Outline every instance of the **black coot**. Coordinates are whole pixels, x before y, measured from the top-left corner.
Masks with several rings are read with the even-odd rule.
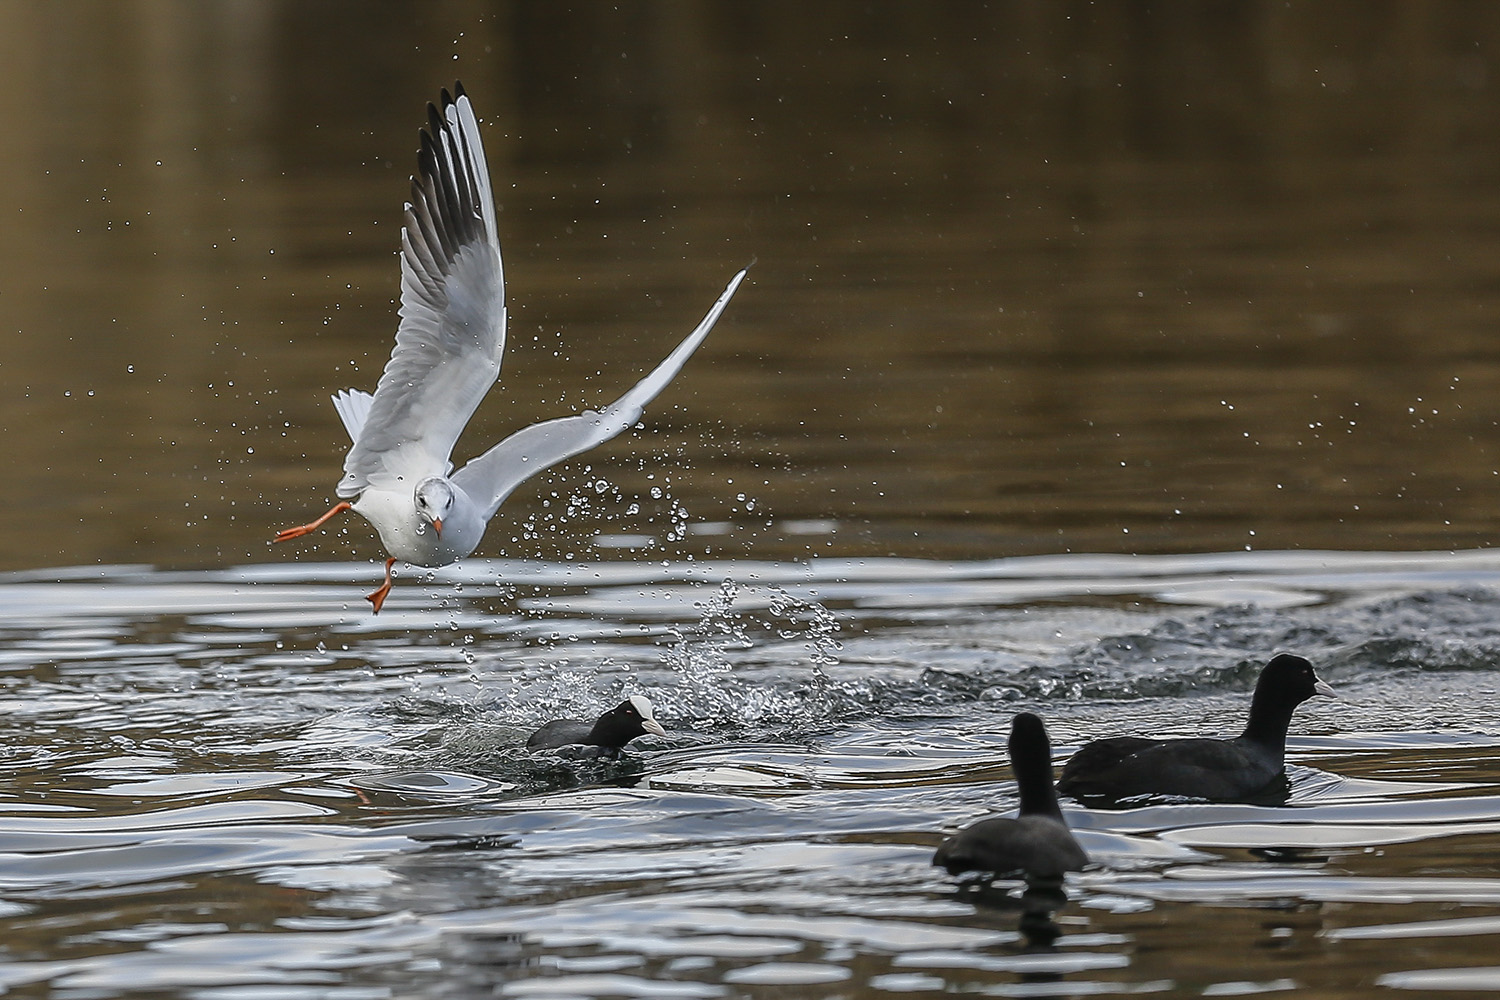
[[[605,712],[594,723],[573,719],[558,719],[550,721],[534,732],[527,741],[527,749],[552,749],[572,745],[584,745],[602,748],[614,756],[631,740],[648,733],[660,736],[665,735],[665,729],[654,719],[651,701],[643,695],[632,695],[617,706]]]
[[[1061,879],[1064,872],[1080,870],[1088,864],[1088,857],[1066,825],[1053,784],[1050,743],[1042,720],[1034,714],[1020,713],[1013,719],[1008,745],[1011,768],[1018,785],[1021,800],[1017,818],[991,818],[978,821],[947,838],[934,855],[933,864],[946,869],[950,875],[979,871],[992,877],[1018,873],[1030,878]]]
[[[1281,653],[1264,667],[1254,692],[1247,726],[1241,735],[1233,739],[1194,738],[1161,740],[1137,737],[1114,737],[1088,743],[1075,753],[1062,770],[1057,790],[1091,804],[1108,803],[1140,795],[1173,795],[1222,802],[1258,800],[1285,789],[1285,741],[1293,709],[1316,694],[1333,696],[1333,689],[1317,677],[1310,662],[1299,656]]]

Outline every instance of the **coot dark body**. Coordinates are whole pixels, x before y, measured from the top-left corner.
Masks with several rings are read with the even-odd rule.
[[[665,730],[654,718],[650,700],[642,695],[632,695],[619,705],[604,713],[595,722],[573,719],[558,719],[548,722],[533,733],[527,741],[527,749],[553,749],[571,745],[582,745],[600,747],[616,756],[629,741],[646,734],[665,735]]]
[[[1020,713],[1013,720],[1008,745],[1011,767],[1021,795],[1018,817],[991,818],[978,821],[947,838],[934,855],[933,864],[946,869],[951,876],[974,871],[992,877],[1019,873],[1030,878],[1060,879],[1066,871],[1080,870],[1088,864],[1088,857],[1066,825],[1053,784],[1050,743],[1042,720],[1034,714]]]
[[[1333,689],[1317,677],[1310,662],[1299,656],[1283,654],[1274,657],[1263,669],[1254,692],[1247,726],[1241,735],[1231,740],[1200,738],[1159,740],[1139,737],[1113,737],[1085,744],[1066,764],[1057,785],[1059,791],[1091,804],[1108,804],[1141,795],[1171,795],[1221,802],[1254,801],[1285,792],[1285,740],[1294,708],[1315,695],[1334,695]]]

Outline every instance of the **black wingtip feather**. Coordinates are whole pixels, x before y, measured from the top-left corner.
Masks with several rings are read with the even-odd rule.
[[[420,132],[420,146],[418,152],[418,161],[419,173],[423,176],[434,176],[438,168],[435,140],[425,129]]]
[[[452,92],[442,88],[438,102],[427,104],[427,125],[419,130],[418,171],[411,179],[412,201],[417,210],[412,213],[417,225],[411,239],[425,245],[436,264],[446,272],[446,264],[453,260],[464,244],[483,238],[485,233],[478,179],[472,173],[470,140],[456,121],[450,122],[450,111],[466,94],[461,83],[456,81]]]

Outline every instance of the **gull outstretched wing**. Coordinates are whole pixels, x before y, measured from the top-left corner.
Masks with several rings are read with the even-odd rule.
[[[422,132],[418,175],[413,177],[402,236],[400,321],[395,345],[346,458],[337,495],[354,498],[372,483],[386,486],[449,472],[451,449],[481,400],[500,374],[506,323],[502,266],[490,181],[476,117],[460,84],[452,97],[443,90],[440,108],[429,104],[429,128]]]
[[[555,464],[613,438],[637,422],[645,406],[665,388],[710,331],[747,273],[744,269],[735,275],[696,329],[686,337],[666,359],[621,398],[598,411],[588,411],[539,423],[518,431],[464,466],[451,478],[481,507],[486,520],[492,517],[505,498],[525,479]]]

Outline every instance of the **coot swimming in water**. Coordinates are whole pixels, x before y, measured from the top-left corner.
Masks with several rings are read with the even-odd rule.
[[[550,721],[534,732],[527,741],[527,749],[553,749],[570,745],[585,745],[603,748],[615,757],[629,741],[648,733],[660,736],[665,735],[665,729],[654,719],[651,701],[643,695],[632,695],[617,706],[605,712],[593,723],[575,719],[558,719]]]
[[[932,862],[955,876],[967,872],[985,873],[992,877],[1018,873],[1030,878],[1061,879],[1066,871],[1079,871],[1088,864],[1088,857],[1065,823],[1053,784],[1050,743],[1042,720],[1032,713],[1020,713],[1013,719],[1008,745],[1011,768],[1020,790],[1019,816],[979,820],[947,838],[936,851]]]
[[[1057,790],[1091,804],[1105,804],[1140,795],[1173,795],[1222,802],[1246,801],[1285,792],[1285,742],[1293,709],[1315,695],[1334,695],[1333,689],[1317,677],[1310,662],[1299,656],[1281,653],[1264,667],[1254,691],[1247,726],[1241,735],[1229,740],[1209,738],[1155,739],[1136,737],[1114,737],[1090,742],[1076,752],[1063,768]]]

